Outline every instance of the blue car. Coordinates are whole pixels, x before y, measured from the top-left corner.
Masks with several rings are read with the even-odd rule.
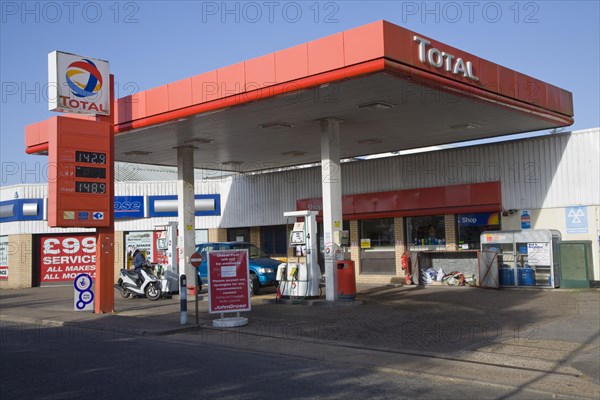
[[[259,248],[251,243],[243,242],[216,242],[211,243],[204,243],[196,245],[196,251],[202,255],[202,263],[198,269],[199,278],[203,285],[207,285],[208,281],[207,262],[208,256],[207,252],[217,250],[228,250],[247,249],[249,258],[249,266],[250,286],[252,294],[258,294],[261,287],[272,286],[276,284],[276,274],[278,265],[282,262],[270,258]]]

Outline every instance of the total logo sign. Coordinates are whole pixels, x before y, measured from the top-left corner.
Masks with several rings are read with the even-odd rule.
[[[54,111],[101,115],[108,115],[110,111],[110,87],[109,83],[110,75],[108,62],[102,60],[56,51],[49,54],[48,58],[49,72],[49,110]]]
[[[473,69],[473,63],[470,61],[465,61],[461,58],[454,55],[431,46],[431,42],[418,36],[414,36],[413,40],[418,43],[418,56],[421,63],[428,64],[435,68],[444,70],[454,75],[458,75],[474,81],[479,81],[479,77],[476,76]]]

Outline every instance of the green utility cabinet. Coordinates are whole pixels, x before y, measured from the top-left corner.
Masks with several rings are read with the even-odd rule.
[[[592,241],[559,241],[559,247],[561,286],[564,288],[590,288],[593,278]]]

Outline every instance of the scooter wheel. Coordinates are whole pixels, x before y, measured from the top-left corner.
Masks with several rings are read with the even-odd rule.
[[[123,288],[119,290],[119,292],[122,298],[128,298],[132,297],[132,293]]]
[[[161,294],[161,290],[158,284],[150,284],[146,287],[145,292],[146,296],[149,300],[154,301],[160,298]]]

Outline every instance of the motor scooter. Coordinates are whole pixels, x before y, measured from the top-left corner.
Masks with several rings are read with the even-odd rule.
[[[154,273],[150,264],[146,263],[139,269],[139,273],[125,269],[121,269],[119,279],[117,283],[114,286],[120,293],[123,298],[129,298],[135,296],[146,296],[149,300],[154,301],[161,297],[161,283]]]

